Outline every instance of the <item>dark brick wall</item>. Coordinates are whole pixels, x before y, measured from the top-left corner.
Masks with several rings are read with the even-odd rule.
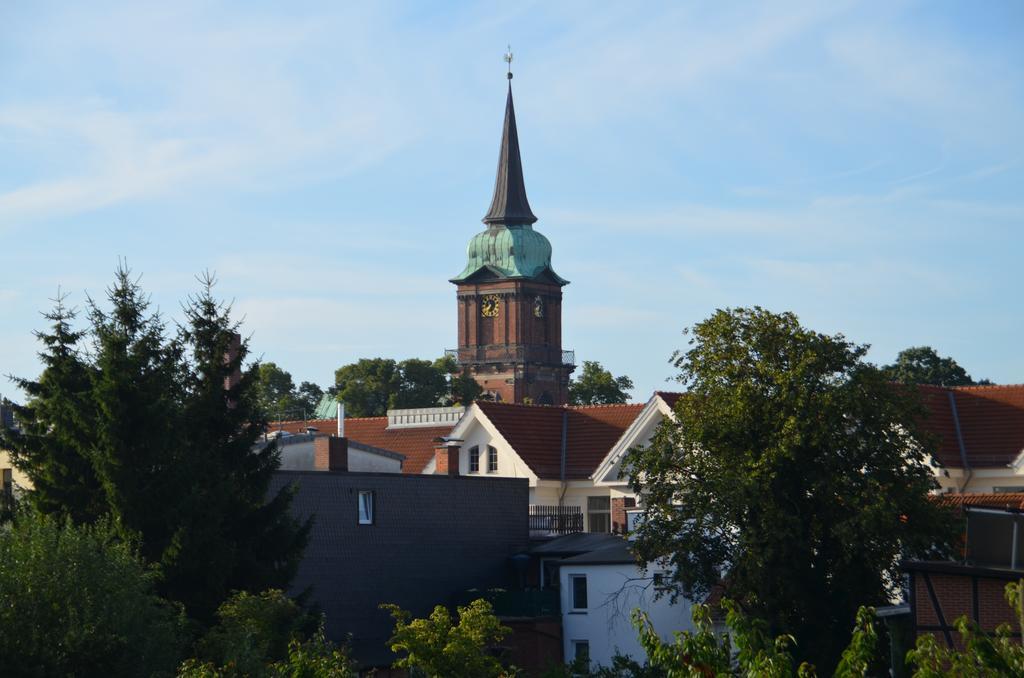
[[[977,622],[984,631],[991,632],[999,625],[1005,623],[1015,624],[1012,611],[1004,596],[1006,583],[1015,580],[1013,573],[1005,572],[989,575],[978,569],[965,567],[958,572],[956,566],[948,566],[941,571],[910,567],[914,620],[918,633],[933,633],[941,644],[946,644],[947,633],[957,646],[959,634],[952,626],[961,615]]]
[[[628,525],[626,510],[631,509],[636,507],[636,503],[635,498],[629,497],[611,498],[611,510],[612,532],[618,534],[626,534]]]
[[[528,481],[524,479],[460,477],[364,473],[277,472],[272,483],[271,493],[292,482],[299,484],[291,509],[297,517],[316,516],[308,547],[291,590],[296,593],[311,589],[311,600],[325,612],[328,636],[338,642],[351,633],[354,656],[368,666],[390,661],[386,643],[392,628],[390,616],[379,608],[380,603],[395,603],[419,617],[428,614],[436,604],[447,604],[453,593],[472,588],[510,587],[516,578],[507,557],[525,551],[528,545]],[[362,489],[375,492],[375,525],[358,525],[357,495]]]

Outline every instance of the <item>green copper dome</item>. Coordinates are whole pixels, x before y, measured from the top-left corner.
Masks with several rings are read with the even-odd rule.
[[[474,236],[467,247],[467,264],[463,271],[450,281],[456,283],[463,282],[484,269],[499,277],[536,279],[546,272],[559,284],[563,285],[568,283],[551,270],[552,247],[546,237],[528,225],[492,225],[486,230]]]

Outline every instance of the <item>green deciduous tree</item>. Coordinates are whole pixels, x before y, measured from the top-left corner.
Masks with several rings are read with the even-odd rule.
[[[849,623],[860,605],[883,604],[891,587],[900,580],[899,557],[921,557],[954,536],[955,521],[926,494],[936,486],[916,430],[920,410],[910,390],[892,386],[878,369],[863,361],[867,347],[805,329],[791,313],[775,314],[756,308],[719,311],[692,329],[689,351],[676,353],[673,360],[689,393],[677,403],[675,418],[663,421],[649,446],[632,452],[626,464],[634,489],[643,497],[644,517],[637,531],[636,551],[648,562],[667,556],[674,565],[676,581],[699,597],[724,576],[729,591],[749,613],[766,621],[770,636],[790,634],[797,640],[796,655],[830,671],[838,664]]]
[[[92,526],[77,526],[68,519],[53,518],[34,512],[20,513],[12,527],[0,530],[0,635],[0,654],[4,676],[105,676],[172,675],[188,641],[184,616],[180,610],[159,598],[154,591],[154,574],[107,519]]]
[[[645,613],[638,610],[633,612],[633,622],[649,662],[647,671],[666,678],[692,678],[706,676],[746,676],[752,678],[813,678],[818,674],[812,664],[797,661],[793,656],[796,640],[790,635],[770,636],[766,622],[746,616],[735,602],[726,599],[721,602],[725,612],[725,634],[716,633],[711,621],[710,609],[703,605],[695,605],[692,611],[693,631],[675,632],[673,642],[665,643],[654,629]],[[873,625],[874,609],[861,607],[857,613],[857,622],[850,642],[834,672],[834,678],[861,678],[868,675],[877,652],[877,636]]]
[[[304,381],[296,388],[291,374],[272,362],[259,363],[256,373],[256,389],[258,405],[268,418],[276,420],[298,419],[312,416],[323,395],[323,390],[315,383]]]
[[[269,664],[286,660],[290,642],[302,639],[304,628],[309,626],[309,616],[280,590],[272,589],[256,594],[239,591],[217,609],[217,622],[198,643],[199,657],[207,663],[217,666],[231,666],[241,675],[261,675]]]
[[[338,400],[344,403],[347,416],[358,417],[383,416],[388,408],[393,395],[397,393],[401,380],[395,360],[381,358],[361,359],[357,362],[338,368],[335,373],[335,389]]]
[[[296,390],[295,395],[296,409],[310,415],[315,411],[324,395],[324,391],[317,384],[307,381],[302,381]]]
[[[939,356],[933,348],[925,346],[907,348],[899,353],[895,363],[883,367],[882,369],[887,378],[893,381],[906,384],[926,384],[944,386],[959,386],[992,383],[985,379],[975,382],[967,372],[951,358]]]
[[[425,407],[436,407],[441,403],[448,390],[447,376],[436,362],[418,359],[407,359],[398,364],[397,368],[398,378],[398,386],[396,391],[389,399],[389,407],[397,409]]]
[[[288,419],[295,418],[296,412],[295,384],[290,373],[282,369],[275,362],[265,362],[258,365],[255,374],[257,386],[257,401],[262,410],[270,419]]]
[[[569,399],[571,404],[578,405],[590,405],[624,403],[628,401],[630,391],[634,387],[631,379],[626,376],[615,377],[597,361],[583,361],[582,371],[579,377],[571,381],[569,385]]]
[[[383,358],[363,359],[336,369],[334,394],[345,406],[347,415],[357,417],[382,416],[390,409],[437,407],[457,402],[465,404],[478,398],[483,391],[471,377],[457,376],[458,367],[453,359],[447,357],[434,360],[408,359],[400,362]]]
[[[511,631],[501,625],[489,602],[478,598],[467,606],[457,608],[458,622],[454,624],[448,609],[438,605],[426,619],[412,619],[409,613],[394,605],[383,605],[382,608],[389,610],[395,621],[395,630],[388,644],[394,652],[404,654],[393,664],[397,668],[415,669],[429,678],[496,678],[507,674],[500,661],[488,651]]]

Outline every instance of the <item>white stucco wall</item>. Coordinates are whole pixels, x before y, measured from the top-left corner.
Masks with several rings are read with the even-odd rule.
[[[401,460],[363,450],[353,445],[349,445],[348,460],[349,471],[356,472],[374,472],[397,473],[401,472]],[[281,460],[280,470],[314,470],[314,441],[305,441],[280,446]]]
[[[608,666],[616,652],[629,656],[642,663],[646,658],[630,619],[632,609],[641,608],[647,613],[656,631],[663,640],[672,641],[674,631],[692,630],[691,602],[681,597],[672,605],[667,596],[655,601],[655,591],[650,581],[629,581],[641,577],[640,569],[631,565],[579,565],[565,564],[559,569],[563,630],[563,650],[566,661],[574,659],[574,640],[588,640],[591,663]],[[569,579],[573,575],[587,575],[588,609],[583,613],[572,611],[572,589]],[[652,568],[647,573],[648,578],[656,569]]]
[[[974,469],[968,474],[962,469],[956,468],[948,469],[937,469],[935,475],[942,491],[961,491],[969,493],[992,493],[998,488],[1024,488],[1024,467],[1019,471],[1011,467],[1000,468],[988,468]]]
[[[478,419],[474,419],[462,435],[463,441],[460,452],[460,475],[526,478],[530,481],[531,493],[531,503],[535,503],[532,498],[534,489],[537,483],[537,478],[506,442],[503,438]],[[469,450],[474,446],[478,446],[480,451],[480,470],[474,474],[469,472]],[[498,466],[495,473],[487,473],[487,446],[493,446],[498,452]]]

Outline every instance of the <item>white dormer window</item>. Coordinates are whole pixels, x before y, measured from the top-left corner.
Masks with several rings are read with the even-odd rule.
[[[487,473],[495,473],[498,469],[498,458],[497,449],[492,446],[488,446],[488,456]]]
[[[370,525],[374,524],[374,491],[359,491],[358,496],[358,523],[361,525]]]
[[[479,446],[474,446],[469,449],[469,473],[478,473],[480,469],[480,461]]]

